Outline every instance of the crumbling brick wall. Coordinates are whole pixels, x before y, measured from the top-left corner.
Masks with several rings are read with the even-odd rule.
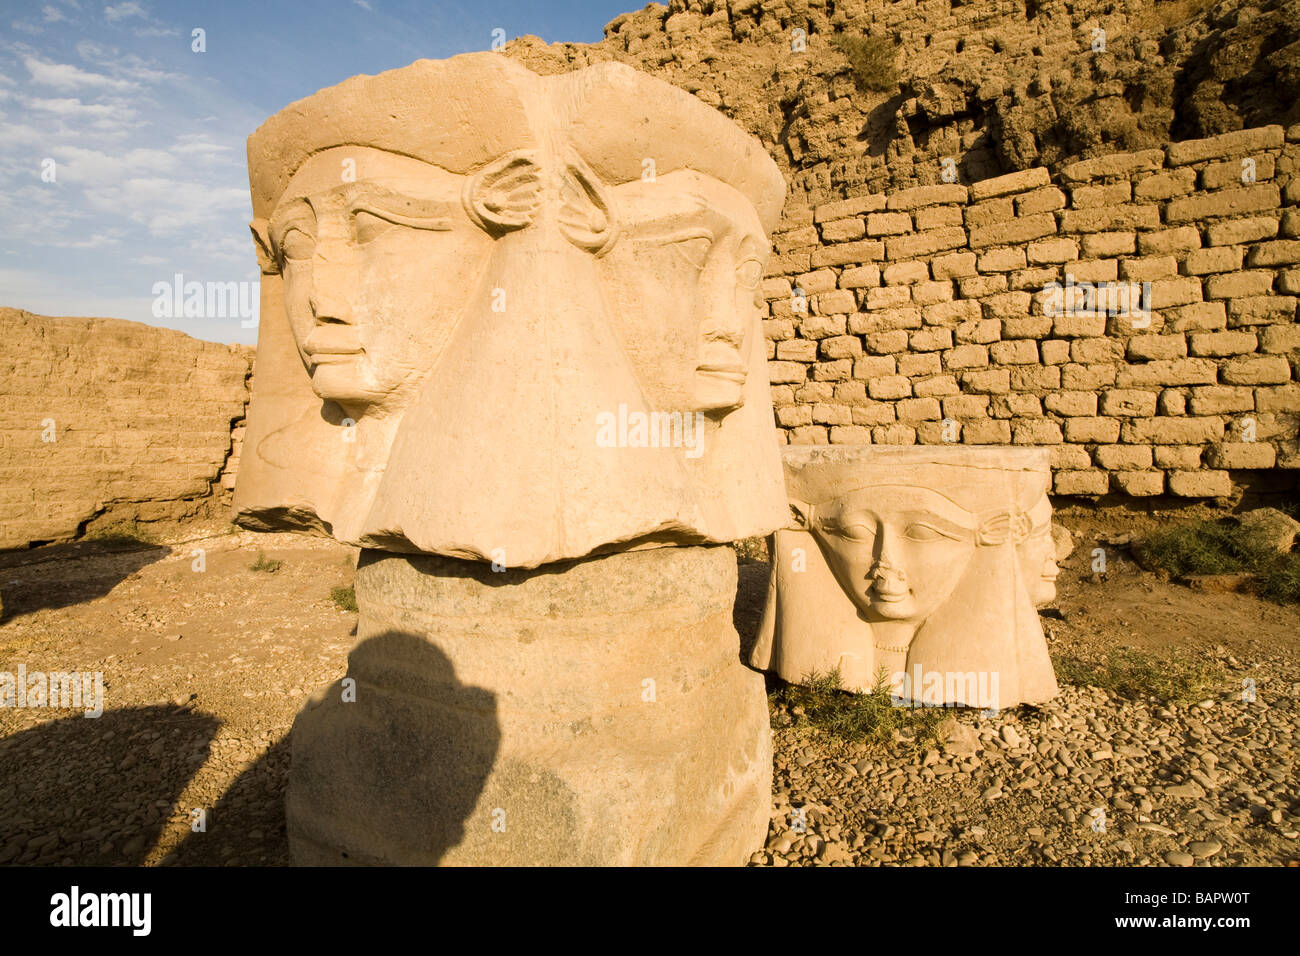
[[[230,471],[232,431],[243,418],[247,401],[252,349],[196,340],[180,332],[116,319],[47,317],[0,307],[0,335],[5,343],[0,380],[0,548],[24,547],[34,543],[70,539],[97,517],[109,511],[146,521],[183,516],[222,491],[221,473]]]
[[[769,365],[778,426],[787,442],[1027,444],[1051,446],[1057,494],[1208,497],[1230,495],[1234,470],[1300,469],[1300,327],[1297,323],[1300,261],[1300,129],[1256,128],[1068,164],[1054,180],[1044,167],[970,183],[942,183],[787,209],[764,284]],[[1121,290],[1149,283],[1150,310],[1105,308],[1067,298],[1074,282]]]

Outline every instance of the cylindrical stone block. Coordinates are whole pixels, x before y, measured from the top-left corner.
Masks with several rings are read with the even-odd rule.
[[[355,584],[361,624],[346,679],[315,698],[294,722],[287,811],[290,848],[295,864],[530,865],[739,865],[762,846],[770,814],[771,741],[762,676],[742,665],[731,617],[736,585],[735,553],[726,546],[658,548],[496,573],[489,565],[440,557],[363,551]]]

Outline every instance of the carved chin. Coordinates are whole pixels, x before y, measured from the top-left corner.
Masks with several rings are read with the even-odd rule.
[[[694,391],[696,409],[703,411],[725,411],[740,408],[744,403],[743,393],[745,378],[743,374],[735,375],[701,370],[697,372]]]
[[[862,593],[857,602],[860,609],[870,617],[878,620],[903,621],[915,618],[917,613],[917,606],[915,598],[910,592],[899,599],[890,601],[883,600],[870,588]]]
[[[868,599],[870,609],[873,616],[888,620],[907,620],[916,616],[915,602],[909,598],[893,602],[882,601],[873,596]]]
[[[383,397],[367,384],[361,368],[360,356],[346,361],[334,361],[327,364],[316,364],[311,372],[311,384],[316,395],[325,400],[336,402],[348,409],[363,409],[375,404]]]

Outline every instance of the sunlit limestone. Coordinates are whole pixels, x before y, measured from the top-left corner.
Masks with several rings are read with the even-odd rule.
[[[769,533],[783,522],[785,509],[766,367],[759,282],[785,192],[779,173],[761,145],[695,98],[616,63],[544,78],[497,54],[471,54],[350,80],[315,94],[269,119],[248,141],[254,235],[263,272],[257,369],[234,506],[245,527],[322,530],[349,544],[481,560],[504,548],[514,567],[533,567],[609,549],[720,542]]]
[[[252,528],[317,530],[363,548],[356,584],[359,625],[346,679],[320,694],[296,719],[285,813],[292,860],[310,864],[742,864],[764,842],[770,808],[771,742],[762,677],[741,664],[734,625],[735,554],[720,543],[770,532],[785,523],[786,504],[769,388],[759,284],[786,189],[764,147],[693,96],[614,62],[544,78],[497,54],[473,54],[346,81],[281,110],[249,138],[249,166],[262,289],[256,375],[234,501],[240,523]]]
[[[927,705],[962,705],[993,709],[1049,699],[1058,691],[1035,606],[1053,600],[1057,573],[1051,539],[1048,456],[1046,450],[985,447],[796,446],[784,450],[792,522],[773,535],[773,569],[765,617],[750,663],[792,681],[838,669],[844,687],[865,692],[884,680],[897,698]]]

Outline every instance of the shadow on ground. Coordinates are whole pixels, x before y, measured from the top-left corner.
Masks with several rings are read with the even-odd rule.
[[[107,594],[122,581],[142,568],[167,556],[172,550],[168,547],[106,541],[86,541],[63,545],[53,545],[29,550],[0,552],[0,597],[3,601],[0,619],[9,620],[44,609],[57,609],[94,600]]]
[[[51,721],[0,740],[0,864],[49,865],[140,865],[155,845],[182,792],[207,758],[220,721],[214,716],[167,707],[139,707],[106,711],[99,719],[78,715]]]

